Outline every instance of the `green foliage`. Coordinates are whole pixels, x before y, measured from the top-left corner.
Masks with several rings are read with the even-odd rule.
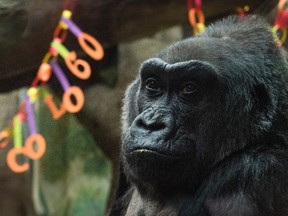
[[[103,199],[105,196],[101,190],[91,190],[91,188],[87,188],[83,190],[82,190],[72,202],[69,211],[68,215],[71,216],[84,216],[82,215],[89,216],[97,216],[104,215],[105,211],[105,206],[103,206],[103,203],[105,203],[105,200]]]
[[[40,185],[45,185],[40,189],[43,194],[42,200],[44,206],[47,206],[49,214],[66,215],[73,216],[88,215],[104,215],[105,207],[110,185],[111,173],[111,166],[110,162],[101,151],[95,142],[91,134],[79,123],[74,115],[67,113],[58,120],[53,120],[51,113],[46,104],[41,102],[35,107],[38,107],[37,112],[38,130],[45,137],[47,148],[46,153],[40,161]],[[64,197],[61,197],[62,192]]]

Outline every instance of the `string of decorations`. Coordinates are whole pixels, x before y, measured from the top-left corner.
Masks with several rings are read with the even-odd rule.
[[[193,29],[193,34],[196,35],[204,31],[205,29],[205,18],[204,14],[202,10],[202,1],[200,0],[187,0],[188,15],[190,24]]]
[[[30,165],[27,161],[21,164],[17,163],[17,155],[23,155],[32,160],[38,160],[45,154],[46,148],[46,141],[42,134],[38,133],[36,125],[34,110],[34,105],[41,93],[45,104],[46,104],[51,112],[53,119],[60,119],[66,112],[73,113],[77,113],[83,108],[84,102],[84,95],[82,90],[77,86],[71,86],[66,76],[58,62],[59,55],[65,62],[65,64],[71,73],[78,78],[84,80],[89,79],[91,75],[91,67],[84,59],[78,59],[75,51],[69,51],[64,45],[65,40],[68,32],[69,31],[76,37],[80,46],[85,53],[93,59],[97,61],[101,60],[104,56],[104,51],[102,45],[92,36],[84,32],[71,20],[72,14],[72,10],[67,8],[71,6],[71,2],[66,0],[62,14],[57,27],[54,32],[53,38],[49,50],[43,59],[36,76],[26,94],[24,100],[21,104],[17,113],[7,128],[0,132],[0,148],[5,148],[13,138],[13,146],[8,152],[6,160],[8,166],[13,172],[20,173],[29,170]],[[53,99],[53,95],[45,88],[43,88],[52,75],[52,73],[55,75],[64,91],[59,109]],[[29,135],[26,139],[23,146],[22,127],[24,123],[27,123],[29,130]],[[41,83],[41,88],[38,87]]]
[[[13,147],[8,152],[6,161],[9,168],[14,172],[19,173],[27,171],[30,167],[29,163],[18,164],[17,159],[17,155],[21,154],[32,160],[38,160],[45,154],[46,148],[46,142],[44,137],[37,130],[34,111],[34,105],[40,94],[42,94],[44,103],[47,105],[52,114],[52,118],[56,120],[62,117],[66,112],[73,113],[77,113],[83,108],[84,102],[84,95],[82,90],[77,86],[70,84],[58,61],[59,56],[64,59],[65,64],[72,74],[78,78],[84,80],[89,79],[91,75],[91,67],[85,60],[77,58],[77,53],[74,51],[70,51],[63,45],[67,36],[68,31],[72,33],[77,39],[80,46],[85,53],[93,59],[97,61],[101,60],[104,56],[104,51],[102,45],[92,36],[82,31],[71,19],[73,12],[74,5],[71,6],[70,0],[66,0],[64,6],[61,17],[55,30],[53,35],[53,39],[50,45],[49,51],[45,55],[39,68],[36,76],[27,92],[24,100],[19,107],[17,113],[13,118],[9,126],[0,132],[0,148],[6,148],[13,138]],[[197,35],[205,30],[205,17],[202,8],[202,0],[187,0],[189,22],[193,29],[194,35]],[[284,43],[287,37],[288,9],[284,9],[287,0],[279,0],[278,6],[278,10],[274,26],[272,30],[277,38],[280,45]],[[39,83],[44,87],[52,75],[52,73],[55,75],[64,91],[60,107],[57,107],[53,99],[53,95],[45,88],[39,88]],[[22,127],[24,123],[27,123],[29,130],[29,135],[26,139],[23,146]],[[246,6],[237,10],[239,16],[245,16],[250,7]],[[72,96],[76,100],[72,102]],[[37,148],[33,148],[36,144]],[[280,37],[277,36],[280,32]]]
[[[238,16],[243,17],[247,16],[248,13],[250,9],[251,8],[247,5],[243,6],[245,7],[238,7],[236,8],[237,14]]]
[[[280,46],[286,41],[287,37],[287,32],[288,14],[288,9],[284,9],[284,7],[287,2],[287,0],[279,0],[278,5],[278,9],[277,14],[275,20],[274,26],[272,29],[272,33],[273,31],[276,40]]]
[[[281,46],[286,41],[287,37],[288,12],[288,9],[284,9],[285,6],[287,2],[287,0],[279,0],[278,5],[278,9],[274,24],[272,31],[275,37],[276,42]],[[196,35],[204,31],[205,29],[205,17],[202,8],[202,1],[200,0],[187,0],[188,15],[189,21],[190,24],[193,29],[193,34]],[[247,15],[250,9],[251,8],[247,5],[243,6],[245,7],[239,7],[235,10],[237,10],[237,14],[241,17],[243,17]]]

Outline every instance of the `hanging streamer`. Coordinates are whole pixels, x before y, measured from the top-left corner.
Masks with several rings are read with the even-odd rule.
[[[200,0],[187,0],[188,15],[190,24],[192,27],[194,31],[194,35],[196,35],[204,31],[205,29],[205,17],[203,12],[201,8],[202,6],[202,1]]]
[[[245,7],[237,7],[237,10],[236,8],[238,16],[243,17],[247,16],[248,13],[250,9],[251,8],[247,5],[243,6]]]
[[[20,114],[18,113],[13,119],[13,129],[14,143],[14,147],[11,149],[10,150],[7,155],[7,163],[11,170],[17,173],[24,172],[28,170],[29,169],[29,165],[27,162],[21,165],[17,163],[17,155],[19,154],[23,154],[24,156],[24,150],[22,147],[22,126]]]
[[[25,98],[25,101],[27,117],[26,117],[30,133],[30,136],[26,139],[24,147],[22,141],[22,124],[21,113],[15,116],[13,121],[14,127],[13,125],[14,141],[14,147],[8,152],[7,157],[7,163],[11,170],[17,173],[24,172],[28,170],[30,165],[26,162],[21,165],[17,161],[17,156],[21,154],[22,155],[27,157],[33,160],[37,160],[41,158],[44,154],[46,150],[46,142],[44,138],[41,134],[38,134],[36,129],[35,118],[30,96],[27,95]]]
[[[62,103],[65,108],[68,112],[74,113],[79,112],[82,108],[84,104],[84,96],[83,92],[79,87],[75,86],[70,86],[70,85],[64,73],[56,61],[52,60],[51,59],[50,63],[55,74],[57,78],[62,86],[63,90],[65,91],[62,99]],[[75,103],[72,102],[71,97],[73,95],[76,101]]]
[[[84,105],[84,95],[82,90],[77,86],[71,86],[63,70],[57,61],[59,56],[64,60],[66,65],[70,72],[78,78],[84,80],[90,78],[91,74],[91,67],[84,59],[78,59],[75,51],[69,51],[64,45],[67,36],[68,30],[76,37],[80,46],[86,54],[96,61],[101,60],[104,56],[104,50],[101,44],[92,36],[84,32],[71,20],[72,15],[72,11],[67,8],[74,8],[74,4],[71,4],[70,0],[65,0],[64,9],[58,24],[54,32],[52,41],[49,50],[44,57],[36,75],[25,97],[25,101],[21,104],[16,115],[11,123],[12,131],[9,127],[0,132],[0,149],[7,147],[13,135],[13,146],[9,151],[6,158],[7,164],[12,171],[18,173],[24,172],[28,170],[30,166],[26,159],[36,160],[40,159],[45,153],[46,149],[46,142],[43,136],[37,132],[33,105],[37,100],[39,96],[39,90],[37,86],[41,83],[43,87],[54,74],[58,80],[64,92],[62,97],[62,101],[59,109],[53,101],[53,95],[44,88],[40,88],[44,97],[43,101],[47,105],[51,112],[53,119],[58,119],[67,112],[76,113],[80,111]],[[22,127],[23,122],[27,122],[30,133],[23,146]],[[18,162],[18,155],[22,155],[24,160],[22,164]]]
[[[279,0],[278,6],[278,10],[277,15],[275,21],[274,27],[272,29],[272,33],[273,31],[276,40],[280,46],[286,41],[287,36],[287,32],[288,14],[288,9],[284,9],[285,3],[286,5],[287,0]]]
[[[78,39],[78,41],[81,47],[84,51],[87,54],[92,58],[95,60],[100,60],[102,59],[104,55],[104,51],[103,48],[99,42],[95,38],[88,34],[83,32],[70,18],[71,16],[71,11],[66,10],[66,11],[63,12],[62,17],[61,19],[62,23],[66,24],[68,28]],[[88,41],[89,43],[89,44],[87,43]]]

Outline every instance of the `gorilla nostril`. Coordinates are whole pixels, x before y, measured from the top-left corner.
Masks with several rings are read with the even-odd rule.
[[[139,128],[141,128],[145,130],[154,131],[158,131],[163,130],[167,127],[166,126],[163,122],[159,122],[150,120],[148,121],[149,120],[144,120],[141,118],[140,117],[136,123],[136,126]]]
[[[148,128],[153,131],[157,131],[164,130],[166,127],[164,123],[156,123],[149,125]]]
[[[147,128],[146,123],[145,125],[143,121],[141,118],[137,120],[136,123],[136,127],[138,128],[142,128],[146,129]]]

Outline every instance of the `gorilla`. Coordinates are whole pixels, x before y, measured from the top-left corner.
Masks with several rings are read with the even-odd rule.
[[[185,39],[172,45],[141,65],[139,75],[133,83],[128,87],[124,101],[123,114],[120,181],[114,204],[108,215],[127,216],[230,216],[288,216],[288,71],[284,49],[279,46],[267,23],[257,16],[240,17],[232,16],[208,26],[204,33],[192,38]]]

